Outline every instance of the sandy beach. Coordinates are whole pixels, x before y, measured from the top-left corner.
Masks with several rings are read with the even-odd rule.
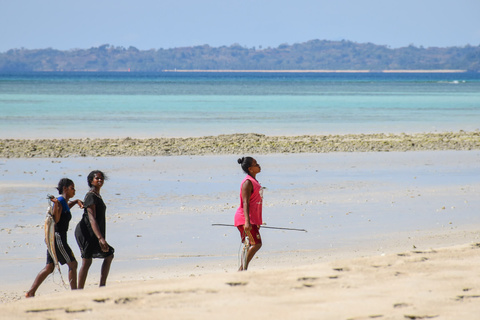
[[[407,319],[477,319],[479,310],[480,282],[478,275],[478,265],[480,261],[480,243],[473,245],[423,251],[419,250],[378,257],[343,260],[320,264],[285,268],[272,267],[268,270],[184,277],[176,279],[154,280],[116,284],[102,289],[66,292],[16,302],[0,306],[2,317],[10,319],[126,319],[134,317],[144,319],[172,318],[177,319],[244,319],[247,307],[254,310],[256,317],[267,319]]]
[[[75,154],[52,157],[44,154],[31,156],[5,155],[0,160],[0,199],[1,203],[0,262],[1,297],[0,319],[25,319],[148,318],[203,319],[244,318],[244,305],[251,306],[261,318],[343,319],[477,319],[479,309],[480,218],[477,211],[480,206],[478,173],[480,150],[450,150],[441,151],[339,152],[313,153],[250,153],[261,163],[262,171],[258,177],[265,189],[264,218],[266,225],[307,229],[308,233],[268,230],[261,231],[264,245],[246,273],[238,273],[239,236],[235,228],[211,227],[212,223],[232,223],[234,211],[238,205],[239,183],[244,176],[232,154],[126,156],[122,154],[106,156],[82,156]],[[85,290],[72,292],[64,288],[58,273],[46,279],[34,299],[24,299],[23,295],[45,262],[45,247],[42,236],[46,193],[52,193],[59,178],[69,176],[76,182],[77,197],[82,199],[87,190],[85,177],[93,168],[105,171],[109,177],[102,192],[107,204],[107,239],[117,250],[106,288],[97,289],[100,261],[94,261]],[[68,240],[78,260],[80,256],[72,231],[81,216],[81,210],[73,209]]]

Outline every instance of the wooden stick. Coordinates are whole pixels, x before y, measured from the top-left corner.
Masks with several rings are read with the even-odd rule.
[[[281,230],[296,231],[308,232],[307,230],[303,229],[290,228],[278,227],[273,227],[261,225],[260,227],[262,228],[273,229]],[[212,224],[212,226],[222,226],[235,227],[234,225],[228,224]]]

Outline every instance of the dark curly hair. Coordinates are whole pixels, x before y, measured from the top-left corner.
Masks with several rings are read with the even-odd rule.
[[[67,178],[62,178],[58,183],[57,189],[60,195],[63,193],[64,188],[67,188],[74,184],[75,183],[71,180]]]
[[[87,177],[87,182],[89,187],[92,187],[92,182],[96,174],[100,174],[102,175],[104,180],[105,180],[109,179],[107,177],[102,171],[98,170],[93,170],[95,171],[90,172],[88,176]]]
[[[243,158],[239,158],[237,161],[241,166],[244,172],[248,174],[249,174],[249,172],[248,170],[252,165],[254,158],[250,157],[241,157]]]

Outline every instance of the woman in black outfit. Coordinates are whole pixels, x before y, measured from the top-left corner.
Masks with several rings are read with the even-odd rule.
[[[92,263],[92,258],[100,258],[104,259],[101,271],[100,286],[105,286],[110,268],[114,255],[114,248],[110,246],[106,241],[106,221],[105,216],[106,210],[106,206],[100,194],[100,190],[104,183],[106,177],[102,171],[95,170],[88,175],[87,179],[90,189],[87,193],[84,200],[84,213],[81,220],[77,225],[75,232],[75,236],[81,252],[82,262],[78,277],[78,289],[83,289],[85,284],[89,269]]]

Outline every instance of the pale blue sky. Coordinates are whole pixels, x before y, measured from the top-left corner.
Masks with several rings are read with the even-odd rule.
[[[208,44],[215,47],[237,43],[247,47],[275,47],[284,43],[290,44],[299,43],[314,39],[327,40],[349,40],[361,43],[369,42],[394,48],[411,45],[428,47],[435,46],[449,46],[480,45],[480,0],[280,0],[83,0],[79,1],[61,0],[0,0],[0,52],[23,47],[28,49],[47,48],[61,49],[88,48],[105,44],[127,47],[134,46],[141,50],[190,46]]]

